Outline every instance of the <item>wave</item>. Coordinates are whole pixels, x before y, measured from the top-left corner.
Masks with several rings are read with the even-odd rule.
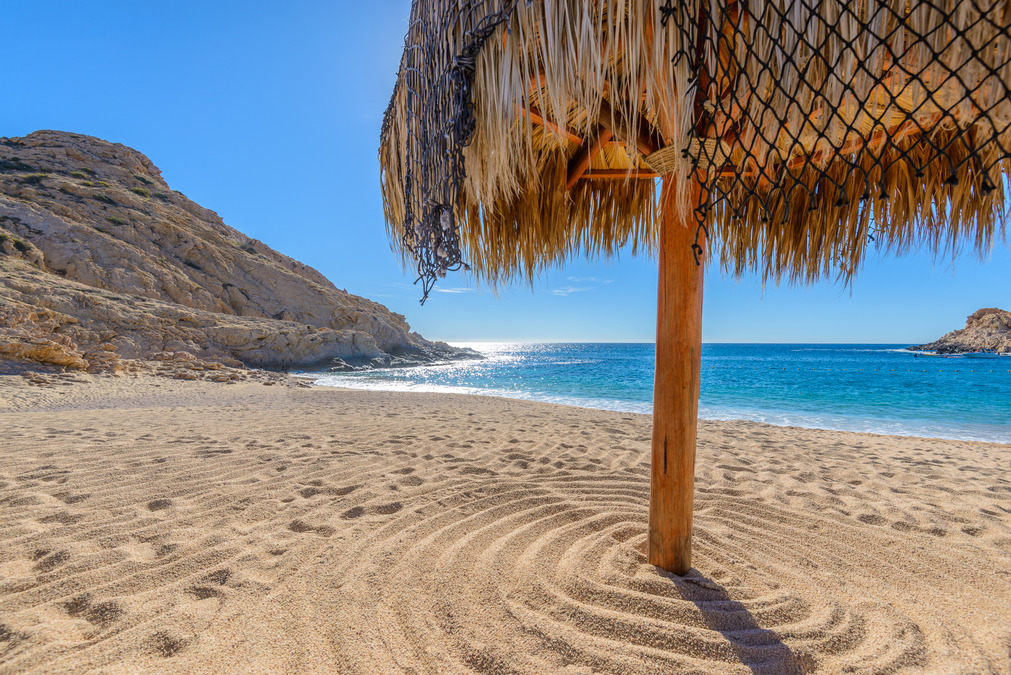
[[[812,347],[806,348],[789,349],[789,351],[794,353],[807,352],[828,352],[863,353],[898,353],[905,354],[918,353],[903,347],[856,348],[840,347]],[[932,352],[922,352],[926,354]]]
[[[893,419],[870,419],[862,417],[738,407],[725,407],[700,405],[699,419],[717,421],[751,421],[779,426],[915,437],[1000,443],[1011,443],[1011,433],[1006,427],[980,428]],[[640,414],[652,414],[652,404],[648,402],[554,394],[497,387],[479,387],[360,377],[343,375],[324,375],[316,378],[316,385],[350,389],[471,395],[508,398],[585,408]]]
[[[575,407],[633,413],[648,414],[652,412],[652,405],[648,403],[615,399],[559,395],[551,395],[535,392],[504,388],[491,387],[487,388],[458,385],[449,385],[426,382],[415,382],[403,380],[368,379],[359,377],[342,375],[326,375],[314,377],[316,385],[359,390],[391,391],[472,395],[507,398],[571,406]]]
[[[1011,443],[1011,431],[997,427],[979,428],[893,419],[869,419],[863,417],[754,409],[700,407],[699,418],[716,421],[753,421],[778,426],[878,434],[885,435],[999,443]]]

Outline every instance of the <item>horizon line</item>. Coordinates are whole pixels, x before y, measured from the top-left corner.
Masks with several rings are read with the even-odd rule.
[[[488,343],[511,344],[655,344],[655,340],[649,341],[621,340],[593,340],[549,339],[437,339],[436,341],[450,343]],[[702,344],[723,344],[746,345],[760,344],[777,345],[879,345],[883,346],[904,345],[915,346],[917,342],[877,342],[855,341],[827,341],[805,342],[757,341],[720,341],[703,341]]]

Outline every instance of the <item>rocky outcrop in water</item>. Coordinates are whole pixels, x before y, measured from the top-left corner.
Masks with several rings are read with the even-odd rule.
[[[476,353],[427,340],[411,330],[404,317],[375,302],[342,291],[314,269],[280,253],[224,224],[220,217],[169,188],[150,159],[126,146],[66,132],[40,131],[23,138],[0,138],[0,358],[28,360],[76,369],[123,370],[122,360],[182,360],[279,369],[334,364],[407,365],[445,359],[476,357]]]
[[[939,339],[927,344],[909,347],[910,350],[937,352],[939,354],[954,354],[987,351],[1002,353],[1011,353],[1011,312],[996,308],[985,308],[976,311],[968,317],[964,328],[950,332]]]

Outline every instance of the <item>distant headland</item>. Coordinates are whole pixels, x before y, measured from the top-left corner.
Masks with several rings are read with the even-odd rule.
[[[907,349],[917,351],[931,351],[940,354],[957,354],[979,352],[991,352],[1001,354],[1011,353],[1011,312],[997,308],[982,308],[968,316],[965,327],[948,333],[936,341],[927,344],[912,346]]]

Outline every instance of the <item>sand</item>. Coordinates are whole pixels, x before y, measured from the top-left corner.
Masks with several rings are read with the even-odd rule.
[[[483,397],[353,391],[293,386],[78,376],[78,382],[33,387],[22,377],[3,376],[0,390],[0,672],[395,673],[399,672],[560,673],[1011,672],[1011,446],[774,427],[745,421],[701,424],[697,477],[694,568],[687,578],[672,577],[644,563],[650,420],[644,416]]]

